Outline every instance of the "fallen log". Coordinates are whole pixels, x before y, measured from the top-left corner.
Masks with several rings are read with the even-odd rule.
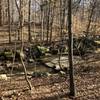
[[[21,91],[22,92],[28,91],[28,89],[20,89],[18,90],[7,90],[0,93],[0,97],[11,97],[13,95],[21,95]]]
[[[17,90],[10,90],[8,91],[3,91],[1,94],[2,97],[9,97],[13,95],[18,95],[19,91]]]

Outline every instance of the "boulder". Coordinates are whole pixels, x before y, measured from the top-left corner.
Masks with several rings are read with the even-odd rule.
[[[0,80],[3,80],[7,81],[7,79],[8,79],[6,74],[0,74]]]

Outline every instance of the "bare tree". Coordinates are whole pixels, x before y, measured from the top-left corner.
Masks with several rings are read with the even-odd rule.
[[[90,27],[91,26],[92,18],[93,17],[96,6],[96,2],[97,1],[93,0],[90,2],[90,10],[89,15],[88,22],[86,30],[86,36],[88,36]]]
[[[44,39],[44,10],[45,4],[43,0],[41,0],[40,8],[41,12],[41,40],[43,43]]]
[[[0,0],[0,26],[2,26],[2,0]]]
[[[55,3],[57,2],[53,1],[55,2],[52,2],[51,10],[50,13],[51,11],[50,18],[50,42],[52,42],[52,38],[53,26],[54,19],[54,15]]]
[[[64,26],[65,18],[65,12],[66,4],[66,0],[60,0],[60,36],[62,41],[63,33]]]
[[[15,0],[15,4],[19,15],[19,20],[20,18],[20,8],[17,2],[17,0]],[[19,25],[18,28],[18,40],[20,40],[20,20],[18,24]]]
[[[23,12],[24,8],[23,10],[24,6],[24,0],[20,0],[20,10],[18,7],[19,13],[19,21],[20,25],[19,29],[20,27],[21,40],[21,44],[20,57],[22,65],[24,69],[25,77],[25,79],[28,85],[30,90],[32,90],[32,86],[29,80],[28,80],[26,67],[24,63],[22,55],[23,53],[23,31],[24,19]]]
[[[70,83],[70,94],[71,96],[75,96],[75,90],[74,81],[74,77],[73,64],[73,39],[72,28],[72,24],[71,26],[72,22],[72,0],[68,0],[68,31],[69,41],[68,45],[69,49],[68,52],[69,50],[69,69]]]
[[[29,33],[28,37],[28,41],[31,42],[31,0],[29,0],[28,13],[28,24],[29,22],[28,27],[28,35]]]
[[[50,15],[49,17],[50,13],[50,8],[51,0],[47,1],[47,43],[49,39],[49,31],[50,25],[49,27],[50,23],[49,25],[50,21]]]
[[[11,20],[10,7],[10,2],[11,1],[7,0],[8,6],[8,21],[9,33],[9,43],[11,43]]]
[[[12,5],[11,8],[12,8],[11,12],[12,10],[11,15],[11,24],[15,23],[14,22],[14,12],[15,8],[14,7],[14,2],[15,4],[14,0],[11,1]]]

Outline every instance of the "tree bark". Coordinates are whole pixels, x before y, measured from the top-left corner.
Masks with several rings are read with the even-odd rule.
[[[2,26],[2,0],[0,0],[0,26]]]
[[[43,43],[44,39],[44,8],[43,10],[44,6],[43,1],[41,1],[41,7],[40,5],[41,9],[41,40]]]
[[[21,55],[22,52],[23,54],[23,30],[24,20],[23,16],[24,18],[23,14],[23,10],[25,9],[22,9],[24,4],[24,0],[20,0],[20,20],[19,18],[20,24],[20,28],[21,40],[21,44],[20,57],[22,65],[24,69],[25,77],[25,79],[28,85],[30,90],[32,90],[32,86],[29,80],[28,80],[26,67],[23,61],[23,59]]]
[[[53,8],[51,10],[51,15],[50,28],[50,44],[52,41],[52,36],[53,26],[54,18],[54,14],[55,2],[53,2]]]
[[[73,39],[72,28],[72,24],[71,26],[72,22],[72,0],[68,0],[68,29],[69,43],[68,44],[69,48],[68,53],[69,51],[69,75],[70,81],[69,79],[70,83],[70,96],[75,96],[75,90],[74,81],[74,77],[73,64]]]
[[[7,0],[8,4],[8,23],[9,35],[9,43],[11,43],[11,17],[10,14],[11,16],[10,11],[10,2],[11,1]]]
[[[96,6],[96,1],[93,0],[92,3],[92,5],[90,6],[92,6],[90,11],[90,15],[88,21],[88,23],[86,31],[86,38],[89,34],[89,30],[91,25],[92,19],[93,13],[94,15],[94,10]]]
[[[47,44],[49,40],[49,29],[50,17],[50,2],[51,2],[50,0],[47,4]]]
[[[28,85],[30,90],[32,90],[32,86],[29,80],[28,80],[26,67],[21,56],[20,54],[20,56],[22,65],[24,69],[25,77],[25,79]]]
[[[20,20],[20,8],[17,3],[17,0],[15,0],[15,4],[18,11],[19,16],[19,20]],[[19,25],[18,28],[19,28],[18,31],[18,40],[20,40],[20,22],[17,24]]]
[[[31,42],[32,38],[31,37],[31,0],[29,0],[29,5],[28,18],[28,24],[29,22],[28,27],[28,35],[29,33],[28,37],[28,41]]]
[[[63,32],[65,19],[65,12],[66,0],[60,0],[60,37],[62,42],[63,38]]]

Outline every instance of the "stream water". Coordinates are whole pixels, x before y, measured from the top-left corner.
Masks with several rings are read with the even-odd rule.
[[[53,56],[42,58],[41,59],[44,63],[44,64],[48,65],[46,66],[42,64],[37,62],[29,63],[25,63],[26,68],[28,73],[39,72],[46,72],[50,73],[54,70],[54,66],[55,66],[59,69],[60,69],[59,64],[59,57],[57,56],[51,55]],[[64,68],[68,68],[69,67],[68,60],[68,56],[66,55],[62,56],[61,55],[60,62],[62,67]],[[24,71],[23,67],[22,66],[18,61],[15,68],[14,66],[13,73],[14,74],[19,73],[23,73]],[[75,64],[83,60],[79,57],[77,56],[75,57],[74,58],[73,63]],[[12,71],[9,70],[8,72],[10,73]]]

